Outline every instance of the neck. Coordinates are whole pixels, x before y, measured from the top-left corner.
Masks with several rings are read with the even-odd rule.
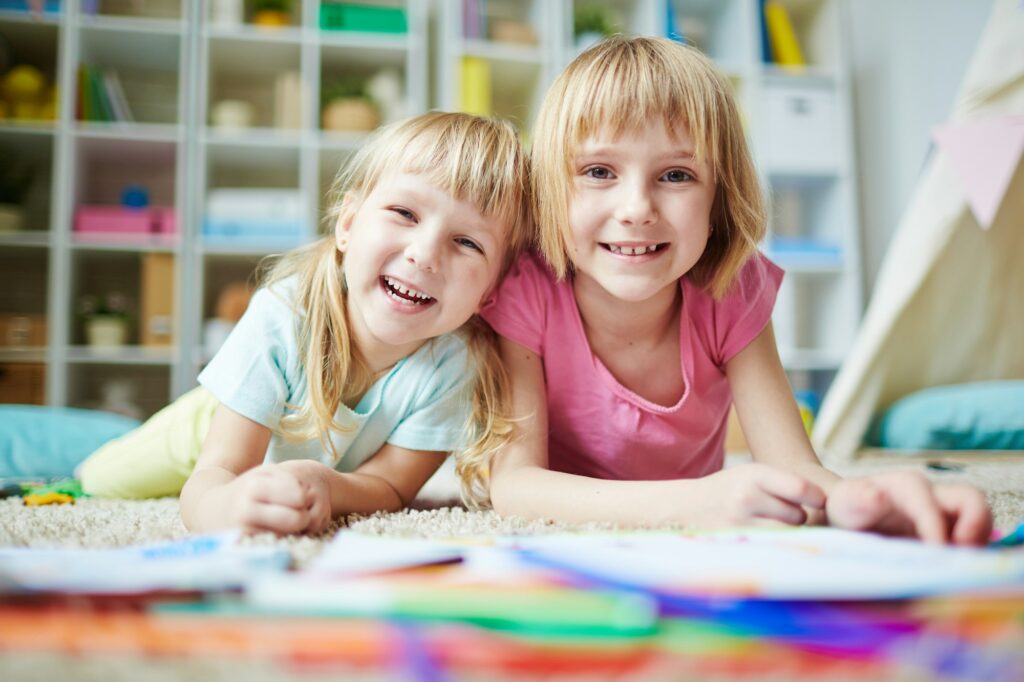
[[[675,281],[644,301],[627,301],[613,296],[591,278],[577,275],[573,281],[573,290],[587,336],[593,341],[595,337],[618,340],[615,345],[655,345],[668,335],[675,334],[678,327],[681,292],[679,282]]]

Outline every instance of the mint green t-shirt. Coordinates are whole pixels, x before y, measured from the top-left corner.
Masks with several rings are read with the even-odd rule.
[[[332,440],[342,459],[333,466],[340,471],[352,471],[378,451],[386,443],[413,450],[452,451],[463,444],[464,430],[471,408],[472,367],[464,340],[455,333],[431,339],[415,352],[397,363],[386,375],[376,381],[353,410],[342,404],[336,415],[337,422],[352,426],[352,431],[332,433]],[[300,313],[293,307],[294,280],[287,280],[270,288],[257,291],[244,315],[208,366],[199,374],[199,382],[223,404],[242,415],[275,431],[266,454],[266,463],[298,459],[313,459],[332,466],[330,453],[323,449],[318,439],[297,443],[287,441],[276,431],[289,405],[302,405],[307,397],[307,378],[301,364],[295,334]]]

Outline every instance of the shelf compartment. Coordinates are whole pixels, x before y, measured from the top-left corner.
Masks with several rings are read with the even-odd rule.
[[[44,363],[30,360],[14,359],[0,363],[0,403],[13,404],[34,404],[41,405],[46,403],[46,367]]]
[[[105,309],[115,309],[126,317],[125,336],[121,345],[101,348],[104,353],[120,355],[124,348],[138,343],[139,335],[141,287],[142,278],[141,269],[142,255],[133,251],[89,250],[74,250],[71,256],[71,291],[74,295],[69,313],[71,345],[83,346],[87,345],[86,324],[88,315],[98,308]]]
[[[90,409],[99,409],[116,412],[139,419],[145,419],[166,405],[170,399],[170,372],[164,361],[158,363],[142,362],[121,362],[108,358],[91,358],[83,362],[69,365],[67,375],[67,402],[69,406]]]
[[[320,53],[320,84],[318,118],[318,125],[330,133],[353,134],[368,133],[381,124],[405,118],[410,108],[407,69],[408,53],[405,44],[394,47],[382,47],[322,46]]]
[[[803,241],[811,244],[839,246],[846,243],[845,237],[853,227],[847,223],[849,213],[844,191],[838,177],[830,175],[810,176],[771,174],[768,178],[771,212],[769,226],[769,245],[774,238],[796,242]],[[840,249],[839,260],[846,260],[847,254]]]
[[[49,250],[41,247],[27,246],[21,248],[5,248],[0,251],[0,315],[16,315],[45,316],[48,301],[49,263]]]
[[[842,359],[856,333],[858,320],[848,312],[853,308],[847,303],[850,297],[849,284],[841,277],[812,273],[791,272],[783,281],[777,296],[773,319],[777,342],[787,367],[798,367],[795,363],[800,362],[802,368],[809,368],[806,358],[827,359],[828,363],[820,362],[822,366],[836,366]]]
[[[681,36],[684,41],[694,46],[709,56],[724,70],[730,72],[745,72],[749,65],[761,61],[758,53],[759,41],[755,40],[751,22],[747,12],[757,10],[757,3],[749,3],[745,0],[670,0],[675,26],[666,26],[666,33],[673,32]]]
[[[200,342],[196,348],[197,355],[194,359],[197,368],[209,362],[225,338],[233,323],[219,316],[241,317],[246,292],[252,293],[258,284],[257,271],[264,254],[231,255],[206,253],[203,259],[202,273],[201,300],[197,302],[201,311],[202,328]]]
[[[175,124],[182,120],[179,109],[179,74],[184,72],[185,64],[181,48],[182,38],[178,32],[143,32],[125,29],[120,25],[107,21],[81,27],[78,59],[80,74],[77,80],[79,101],[91,103],[88,111],[81,105],[76,117],[82,120],[107,121],[130,120],[141,123]],[[91,76],[83,89],[81,71],[83,66]],[[120,99],[128,113],[128,120],[119,112],[116,102]],[[123,99],[116,96],[117,90],[123,94]],[[112,79],[121,87],[113,87]]]
[[[58,54],[58,24],[47,20],[26,20],[6,14],[0,14],[0,45],[4,46],[4,60],[1,66],[0,77],[6,76],[12,69],[22,66],[32,67],[31,75],[41,77],[42,91],[36,101],[23,103],[10,107],[10,103],[0,104],[0,123],[41,124],[52,126],[57,116],[57,97],[55,89]]]
[[[297,97],[307,101],[298,75],[301,71],[301,44],[296,42],[268,40],[256,34],[243,33],[230,38],[224,37],[211,38],[208,44],[207,70],[209,83],[206,120],[211,127],[226,130],[242,130],[258,128],[300,127],[305,107],[300,105],[296,120],[286,123],[279,120],[280,116],[276,111],[276,98],[285,97],[289,103]],[[280,92],[282,80],[289,73],[295,92]]]
[[[91,205],[120,206],[126,188],[141,187],[147,191],[149,207],[170,208],[176,206],[177,188],[177,165],[180,161],[180,147],[174,143],[139,139],[118,140],[99,137],[84,136],[76,138],[75,197],[74,206]]]
[[[0,239],[7,237],[14,238],[47,235],[51,225],[52,176],[54,149],[54,138],[52,134],[27,133],[10,127],[0,128],[0,157],[3,161],[0,171],[4,183],[11,195],[0,195]]]
[[[468,41],[489,41],[494,43],[512,46],[539,46],[545,43],[545,33],[549,27],[546,11],[547,0],[470,0],[462,6],[462,36]]]

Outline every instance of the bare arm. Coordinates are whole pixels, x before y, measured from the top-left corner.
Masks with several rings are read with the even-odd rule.
[[[789,470],[821,486],[827,492],[841,479],[821,465],[809,441],[777,350],[771,322],[753,341],[726,364],[726,371],[740,423],[755,461]],[[823,513],[817,512],[810,517],[811,522],[824,522]]]
[[[502,357],[512,377],[514,413],[520,419],[517,439],[494,458],[491,473],[491,499],[496,511],[504,515],[517,515],[529,518],[553,518],[568,522],[609,521],[626,524],[643,525],[669,522],[698,525],[723,525],[751,519],[773,517],[778,513],[776,497],[795,498],[804,504],[821,504],[821,493],[796,477],[764,467],[755,483],[751,468],[741,472],[721,472],[703,479],[658,481],[609,481],[547,470],[547,445],[548,425],[542,360],[523,346],[501,338]]]
[[[808,510],[808,522],[826,523],[849,529],[878,531],[887,534],[918,537],[931,543],[982,544],[987,540],[992,528],[991,512],[982,493],[972,486],[956,484],[933,484],[917,471],[901,470],[845,480],[821,466],[808,440],[776,349],[770,323],[756,339],[727,364],[726,369],[740,422],[755,460],[786,469],[820,485],[828,494],[827,510]]]
[[[407,505],[422,485],[444,460],[446,453],[414,451],[387,444],[354,473],[341,473],[319,462],[308,460],[297,460],[261,466],[271,434],[269,429],[221,405],[215,414],[196,467],[181,493],[182,518],[190,530],[209,530],[236,526],[250,532],[267,531],[281,533],[320,532],[337,516],[347,513],[368,513],[380,510],[397,510]]]

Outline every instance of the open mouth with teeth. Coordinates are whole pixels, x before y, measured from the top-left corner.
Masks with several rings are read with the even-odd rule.
[[[388,276],[381,276],[380,280],[383,287],[387,294],[398,301],[408,304],[419,305],[427,305],[433,303],[435,299],[424,293],[411,288],[396,280]]]
[[[660,243],[642,246],[638,246],[632,247],[606,243],[600,243],[601,247],[610,252],[617,255],[634,256],[639,256],[654,253],[667,247],[669,243]]]

